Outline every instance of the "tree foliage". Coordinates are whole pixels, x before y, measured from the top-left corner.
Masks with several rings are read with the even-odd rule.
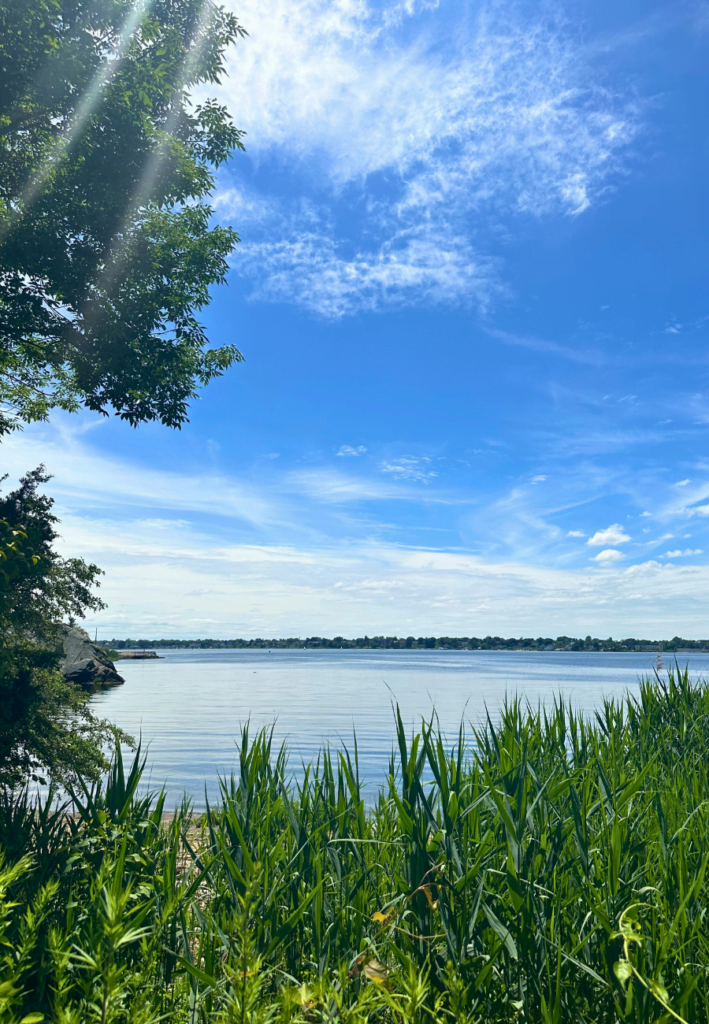
[[[93,776],[105,764],[100,747],[110,732],[105,723],[97,721],[87,708],[87,694],[63,678],[57,667],[63,644],[55,623],[67,618],[71,621],[89,610],[99,610],[104,605],[94,592],[100,572],[97,566],[76,558],[64,559],[54,550],[56,516],[52,512],[53,500],[39,493],[38,487],[48,480],[41,467],[23,477],[19,487],[0,500],[0,782],[12,785],[44,772],[63,781],[79,772]]]
[[[188,403],[198,389],[243,357],[233,344],[211,349],[198,313],[209,300],[210,287],[225,280],[228,256],[239,238],[231,228],[210,225],[211,210],[206,200],[214,184],[214,171],[243,141],[224,107],[211,99],[195,105],[190,92],[223,76],[223,52],[243,31],[234,16],[206,0],[8,0],[0,8],[0,402],[4,409],[2,428],[46,417],[52,407],[75,410],[81,406],[104,413],[110,408],[133,425],[153,419],[177,428],[186,420]]]

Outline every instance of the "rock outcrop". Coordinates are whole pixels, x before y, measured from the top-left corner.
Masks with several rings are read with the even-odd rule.
[[[103,650],[92,643],[87,632],[79,627],[64,625],[60,627],[63,634],[64,657],[60,661],[60,669],[67,680],[79,685],[91,693],[104,690],[124,683],[124,679],[117,672],[113,663]]]

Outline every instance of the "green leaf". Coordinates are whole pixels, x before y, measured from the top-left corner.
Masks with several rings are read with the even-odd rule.
[[[623,988],[632,977],[633,971],[631,964],[627,961],[615,961],[613,968],[615,974]]]
[[[516,944],[510,932],[497,917],[487,903],[483,903],[483,910],[492,929],[502,941],[513,959],[518,959],[518,953]]]
[[[192,976],[206,986],[214,988],[217,987],[217,980],[200,969],[180,955],[175,958]]]
[[[669,995],[667,990],[663,984],[659,980],[652,979],[649,983],[650,990],[654,996],[655,996],[660,1000],[666,1003],[669,1001]]]

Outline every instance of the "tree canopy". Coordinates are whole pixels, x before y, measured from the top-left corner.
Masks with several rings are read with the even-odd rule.
[[[199,316],[215,284],[224,282],[237,233],[213,223],[208,198],[215,184],[215,171],[243,141],[224,106],[192,95],[221,80],[225,48],[245,33],[234,16],[209,0],[5,0],[0,7],[0,435],[25,422],[46,418],[51,409],[112,411],[133,425],[152,420],[179,428],[198,389],[243,357],[233,343],[211,348]],[[57,623],[104,607],[95,594],[100,569],[79,559],[62,559],[55,550],[56,522],[51,500],[39,491],[48,478],[41,467],[23,478],[18,488],[0,500],[0,783],[15,785],[38,773],[63,781],[75,774],[94,776],[104,763],[102,747],[111,730],[90,713],[85,692],[65,680],[58,669],[63,637]]]
[[[213,100],[194,103],[190,92],[221,79],[224,49],[244,32],[233,15],[206,0],[8,0],[0,9],[0,430],[47,416],[49,409],[113,411],[133,425],[152,419],[177,428],[187,419],[187,405],[198,389],[242,357],[234,343],[211,349],[198,313],[209,300],[210,287],[225,280],[228,257],[239,238],[232,229],[212,224],[208,197],[214,185],[214,170],[244,144],[226,109]]]
[[[94,591],[100,572],[97,566],[76,558],[64,559],[54,549],[57,519],[52,510],[53,500],[37,491],[48,479],[41,467],[23,477],[19,487],[0,500],[0,783],[15,784],[42,771],[61,781],[79,772],[91,776],[104,765],[100,746],[110,733],[106,724],[95,719],[86,706],[87,694],[64,680],[57,668],[63,640],[55,624],[105,607]]]

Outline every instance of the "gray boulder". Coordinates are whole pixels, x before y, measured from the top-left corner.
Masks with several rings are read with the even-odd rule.
[[[80,686],[90,692],[101,691],[124,683],[124,679],[117,672],[113,663],[103,650],[92,643],[87,632],[79,627],[63,625],[59,628],[63,636],[64,657],[60,660],[59,668],[67,680]]]

